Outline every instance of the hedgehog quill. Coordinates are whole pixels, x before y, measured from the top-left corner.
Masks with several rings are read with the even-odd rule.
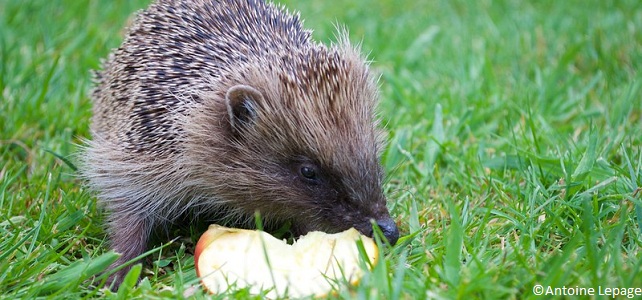
[[[353,227],[366,235],[373,236],[372,222],[376,223],[392,245],[398,240],[399,231],[386,206],[386,198],[382,190],[383,170],[379,162],[383,142],[375,112],[378,96],[377,86],[363,57],[342,32],[336,45],[326,46],[312,40],[311,31],[304,29],[298,15],[290,13],[281,6],[258,0],[158,0],[137,15],[121,46],[113,51],[96,74],[93,93],[92,139],[87,141],[82,153],[81,173],[107,212],[108,235],[112,249],[122,255],[111,269],[133,259],[146,251],[151,234],[189,219],[216,223],[224,221],[240,227],[252,227],[255,211],[260,212],[267,229],[289,223],[296,236],[316,230],[334,233]],[[117,287],[129,269],[125,267],[109,279]]]

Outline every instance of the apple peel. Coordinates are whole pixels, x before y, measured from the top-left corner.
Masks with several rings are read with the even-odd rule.
[[[195,251],[195,262],[196,272],[205,288],[212,293],[218,294],[227,291],[231,285],[238,289],[249,288],[250,294],[262,294],[270,298],[289,296],[294,298],[327,295],[337,283],[347,282],[355,285],[364,274],[364,264],[357,242],[361,241],[370,264],[365,264],[366,268],[373,266],[378,262],[378,251],[375,242],[370,238],[362,235],[356,230],[352,228],[340,233],[330,234],[316,231],[299,238],[292,246],[262,231],[230,228],[212,224],[198,241]]]

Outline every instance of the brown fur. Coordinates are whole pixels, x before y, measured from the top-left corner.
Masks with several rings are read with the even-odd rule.
[[[121,47],[114,51],[96,77],[96,87],[92,94],[95,109],[92,124],[93,140],[88,142],[84,152],[82,173],[109,213],[109,231],[112,247],[123,255],[116,265],[130,260],[143,252],[154,229],[172,225],[186,215],[219,223],[222,216],[240,226],[252,224],[254,212],[259,211],[268,224],[292,223],[295,234],[316,230],[334,232],[353,227],[372,236],[371,220],[377,222],[393,244],[399,234],[388,212],[381,188],[383,172],[378,162],[382,141],[374,113],[377,97],[376,85],[369,74],[368,65],[342,34],[340,43],[329,48],[312,41],[297,17],[274,5],[255,0],[159,0],[138,16]],[[127,269],[116,275],[121,279]]]

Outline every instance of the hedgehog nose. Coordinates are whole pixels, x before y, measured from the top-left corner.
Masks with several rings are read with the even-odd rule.
[[[390,244],[394,246],[396,243],[399,237],[399,232],[397,227],[394,221],[390,218],[388,218],[381,220],[377,220],[377,224],[386,238]]]

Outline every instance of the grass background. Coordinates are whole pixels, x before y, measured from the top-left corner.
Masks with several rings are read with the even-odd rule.
[[[543,1],[391,1],[283,1],[291,10],[299,10],[318,40],[331,42],[335,23],[348,25],[353,41],[361,41],[381,79],[381,113],[390,142],[382,161],[389,175],[386,187],[390,208],[406,238],[388,252],[384,261],[356,287],[331,297],[368,299],[475,298],[537,298],[532,292],[533,286],[642,288],[642,190],[642,74],[642,5],[637,0]],[[191,254],[192,241],[184,239],[155,250],[153,266],[137,270],[146,277],[137,288],[131,278],[117,293],[91,288],[89,279],[113,259],[106,246],[101,214],[94,197],[74,177],[72,156],[81,137],[88,137],[90,73],[111,48],[119,46],[124,27],[134,10],[145,7],[148,1],[0,0],[0,298],[156,298],[209,297],[198,287]],[[246,299],[243,290],[229,295]]]

